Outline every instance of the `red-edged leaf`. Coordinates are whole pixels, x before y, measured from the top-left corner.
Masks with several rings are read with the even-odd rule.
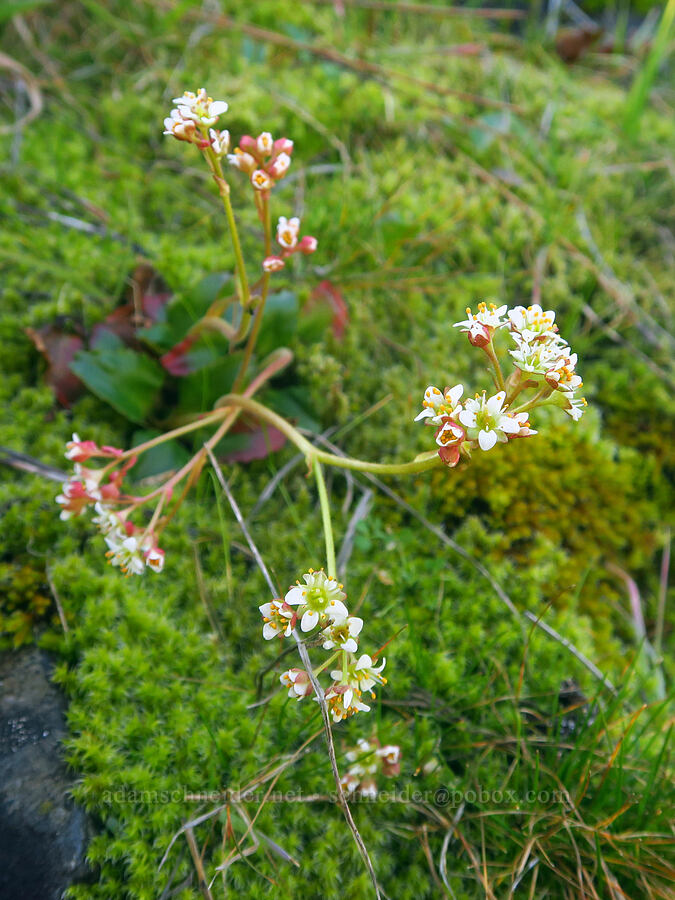
[[[163,293],[153,293],[145,294],[142,299],[143,310],[145,314],[153,323],[161,319],[165,307],[173,295],[167,291]]]
[[[116,307],[103,322],[98,323],[92,327],[89,342],[90,350],[109,345],[109,335],[113,335],[124,344],[136,350],[141,349],[141,345],[136,336],[137,327],[142,326],[143,322],[137,324],[134,306],[130,304]]]
[[[341,293],[333,283],[327,280],[322,280],[312,293],[305,309],[310,310],[320,304],[327,304],[333,314],[331,325],[334,336],[340,341],[349,322],[349,316],[347,306]]]
[[[252,420],[246,421],[239,420],[233,428],[230,434],[223,442],[224,447],[230,444],[231,448],[224,453],[222,458],[228,462],[246,462],[267,457],[270,453],[278,451],[286,443],[286,437],[275,428],[267,425],[262,426]]]
[[[70,371],[70,365],[76,353],[85,346],[81,336],[64,333],[57,324],[49,324],[37,329],[27,328],[26,332],[38,350],[47,360],[48,366],[45,379],[52,389],[59,403],[68,408],[83,392],[84,386],[80,379]]]
[[[196,332],[193,336],[189,335],[178,344],[160,358],[160,362],[165,369],[171,374],[175,376],[185,376],[196,370],[187,354],[197,340],[199,336]]]

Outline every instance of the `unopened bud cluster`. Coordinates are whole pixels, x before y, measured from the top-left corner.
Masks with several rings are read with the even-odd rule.
[[[290,637],[298,622],[303,633],[313,632],[319,627],[323,650],[335,651],[328,662],[313,674],[317,675],[334,659],[339,658],[340,666],[330,672],[332,683],[325,692],[325,699],[334,722],[339,722],[358,712],[369,711],[370,707],[361,701],[363,693],[369,691],[377,684],[384,684],[387,680],[381,675],[387,661],[383,658],[378,667],[369,654],[358,654],[358,641],[363,625],[363,620],[350,614],[345,604],[346,596],[341,585],[322,570],[315,571],[311,569],[303,577],[304,584],[298,582],[288,590],[283,600],[278,598],[259,607],[263,620],[263,638],[268,639]],[[312,694],[313,690],[309,675],[304,669],[292,668],[281,675],[281,683],[288,687],[289,696],[299,700]]]
[[[300,220],[297,216],[289,219],[282,216],[278,221],[276,232],[276,239],[280,249],[279,254],[268,256],[263,262],[263,270],[270,272],[278,271],[285,266],[285,259],[298,252],[308,255],[315,251],[318,243],[316,238],[308,235],[300,238],[299,234],[300,226]]]

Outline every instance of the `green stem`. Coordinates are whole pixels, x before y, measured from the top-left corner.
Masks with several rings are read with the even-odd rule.
[[[510,410],[510,413],[517,414],[528,411],[540,403],[540,401],[545,400],[554,390],[547,384],[545,384],[534,397],[530,400],[516,409],[514,410]]]
[[[491,338],[489,343],[483,348],[486,354],[494,367],[497,383],[499,390],[506,391],[505,382],[500,364],[493,345],[492,338]]]
[[[441,462],[436,451],[430,451],[407,463],[390,464],[382,463],[373,463],[362,460],[330,454],[315,447],[293,426],[285,419],[251,398],[232,394],[227,394],[219,402],[220,407],[240,407],[254,414],[280,431],[312,461],[316,459],[323,464],[345,469],[382,474],[400,475],[418,473],[434,467]]]
[[[326,549],[327,573],[330,578],[337,579],[334,539],[333,535],[329,501],[321,464],[318,459],[314,458],[313,465],[318,491],[321,510]]]
[[[316,678],[319,675],[330,665],[331,665],[341,652],[340,649],[334,653],[316,669],[313,669],[313,673]]]
[[[156,446],[162,443],[207,426],[223,419],[224,414],[224,410],[220,409],[192,422],[172,430],[147,441],[124,452],[101,470],[104,473],[117,466],[120,462],[133,456],[139,455]]]
[[[250,302],[250,289],[234,214],[230,198],[230,187],[224,177],[220,160],[215,154],[210,146],[203,152],[214,177],[225,211],[228,222],[235,259],[235,266],[239,282],[239,295],[242,308],[246,308]]]
[[[253,325],[249,333],[241,366],[236,378],[232,391],[236,393],[240,390],[258,338],[262,323],[270,282],[270,272],[264,272],[261,290],[261,298],[256,310]],[[269,202],[269,198],[267,194],[262,197],[263,207],[265,257],[271,254],[271,228]]]

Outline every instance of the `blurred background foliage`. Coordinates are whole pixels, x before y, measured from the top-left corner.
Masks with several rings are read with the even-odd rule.
[[[590,411],[580,423],[538,420],[539,437],[498,449],[464,469],[390,484],[395,491],[489,570],[519,611],[528,609],[590,658],[620,690],[616,701],[563,644],[513,616],[484,574],[377,489],[358,525],[344,583],[379,645],[386,642],[390,680],[373,712],[335,729],[340,752],[371,730],[404,750],[397,790],[431,792],[420,802],[355,804],[354,813],[387,897],[503,897],[517,889],[534,897],[671,897],[672,847],[667,731],[673,620],[665,563],[673,495],[674,94],[671,57],[664,55],[627,132],[627,97],[657,41],[661,7],[648,3],[515,7],[516,19],[450,13],[451,7],[392,9],[360,2],[98,2],[26,3],[2,8],[0,77],[2,122],[0,215],[2,444],[58,467],[72,430],[101,443],[128,444],[135,427],[91,394],[66,411],[55,403],[26,327],[90,328],[113,311],[140,257],[152,264],[179,297],[207,275],[233,266],[217,199],[195,153],[160,134],[173,95],[202,86],[231,103],[226,123],[234,137],[266,130],[295,140],[293,171],[274,195],[274,214],[299,214],[320,249],[275,277],[305,305],[318,284],[328,280],[348,307],[345,336],[291,341],[296,369],[324,430],[349,454],[400,460],[428,447],[429,432],[411,423],[427,383],[481,385],[481,360],[451,327],[466,307],[486,298],[553,308],[579,359]],[[75,795],[98,823],[89,853],[94,875],[72,896],[110,898],[197,897],[195,871],[181,839],[163,871],[156,869],[175,829],[209,805],[152,800],[152,792],[238,789],[293,752],[319,727],[315,707],[288,703],[278,688],[277,648],[262,643],[258,610],[266,588],[209,474],[167,533],[167,568],[161,577],[128,582],[104,566],[103,547],[84,521],[60,526],[53,501],[58,486],[38,476],[1,471],[0,627],[5,643],[21,643],[33,633],[62,659],[56,674],[70,697],[68,757],[78,781]],[[227,870],[227,889],[236,897],[370,897],[369,881],[338,808],[319,802],[264,802],[255,826],[261,849]],[[316,499],[299,463],[264,504],[261,493],[294,452],[289,450],[229,471],[234,492],[281,590],[324,555]],[[331,782],[320,736],[280,777],[275,789],[325,795]],[[247,831],[242,814],[232,809],[197,833],[209,872]],[[368,484],[331,476],[339,544]],[[231,179],[248,259],[257,259],[260,228],[243,179]],[[550,792],[563,786],[574,802],[497,803],[494,790]],[[465,792],[483,785],[491,797],[448,809],[430,799],[439,785]],[[70,632],[54,624],[47,571],[62,600]],[[12,128],[39,94],[44,107],[32,122]],[[563,687],[572,679],[579,692],[571,714]]]

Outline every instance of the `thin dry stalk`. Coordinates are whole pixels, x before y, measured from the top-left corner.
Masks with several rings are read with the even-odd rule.
[[[293,634],[300,656],[313,688],[320,707],[329,759],[335,783],[339,803],[370,876],[377,900],[381,900],[381,893],[368,851],[352,816],[342,785],[337,763],[328,709],[323,690],[313,672],[313,668],[305,645],[294,629]],[[259,551],[249,531],[240,509],[229,488],[218,462],[209,447],[207,452],[219,482],[226,496],[244,536],[273,596],[277,598],[278,594]]]
[[[206,878],[203,866],[203,862],[195,840],[192,828],[186,828],[184,833],[188,844],[195,868],[197,872],[199,889],[206,900],[213,900]]]
[[[61,603],[60,598],[53,581],[49,566],[47,566],[45,571],[48,584],[51,592],[64,633],[67,634],[69,630],[63,607]]]

